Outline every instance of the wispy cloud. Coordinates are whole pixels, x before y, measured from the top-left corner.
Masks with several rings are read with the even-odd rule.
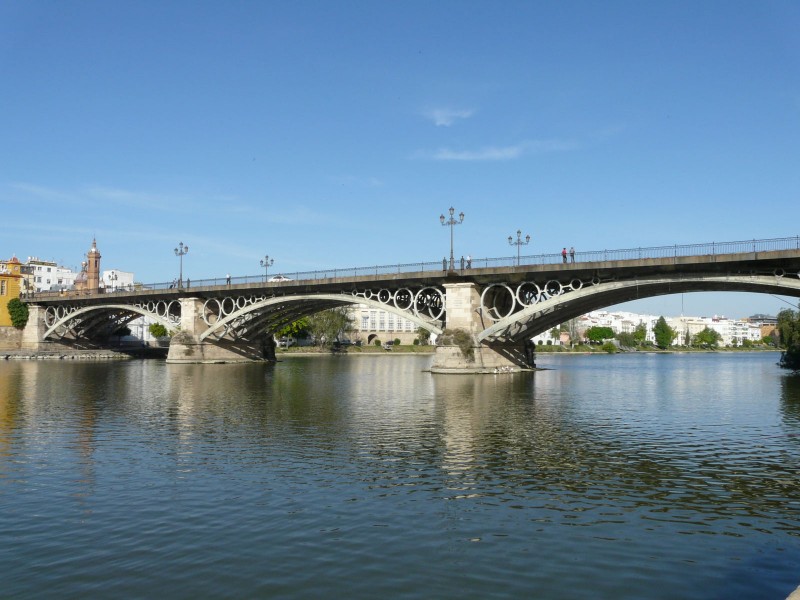
[[[569,151],[579,147],[578,143],[566,140],[532,140],[513,145],[501,147],[491,146],[473,150],[456,150],[449,148],[441,148],[434,151],[420,151],[414,157],[424,159],[442,161],[505,161],[517,159],[527,153],[545,153]]]
[[[42,202],[48,202],[57,203],[59,207],[69,206],[82,207],[87,205],[100,206],[104,208],[118,206],[155,210],[165,212],[181,210],[181,206],[186,203],[187,199],[178,196],[120,189],[97,185],[89,185],[73,189],[58,189],[27,182],[13,182],[8,185],[14,193],[34,198]],[[97,205],[98,200],[103,205]]]
[[[458,120],[470,118],[476,112],[472,109],[437,108],[428,110],[423,113],[424,116],[434,122],[435,126],[441,126],[448,127],[452,125]]]

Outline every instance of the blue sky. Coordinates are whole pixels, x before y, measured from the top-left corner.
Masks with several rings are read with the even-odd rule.
[[[466,219],[455,231],[455,253],[489,258],[516,254],[506,239],[518,229],[532,238],[525,250],[535,255],[574,245],[578,251],[797,236],[800,176],[800,4],[792,1],[612,2],[357,2],[7,1],[0,4],[0,202],[6,222],[0,244],[3,257],[32,255],[76,266],[96,235],[104,267],[132,271],[141,282],[171,281],[179,267],[173,249],[180,240],[191,247],[183,268],[190,278],[258,274],[265,253],[276,260],[270,273],[437,260],[449,253],[449,232],[438,219],[452,204]],[[747,294],[688,294],[629,303],[625,309],[671,315],[775,313],[788,304],[772,296]]]

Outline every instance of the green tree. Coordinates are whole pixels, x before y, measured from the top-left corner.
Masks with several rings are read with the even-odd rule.
[[[420,344],[424,345],[428,345],[430,341],[431,332],[427,329],[423,327],[419,327],[417,331],[417,337]]]
[[[721,334],[715,330],[706,326],[703,330],[697,333],[692,340],[692,345],[700,347],[717,347],[722,338]]]
[[[584,336],[591,342],[596,343],[600,343],[606,340],[614,338],[614,331],[609,327],[602,327],[594,326],[587,329]]]
[[[314,337],[318,345],[322,347],[329,347],[342,334],[352,330],[352,325],[347,308],[335,308],[322,311],[308,317],[308,330]]]
[[[613,342],[607,342],[602,345],[601,349],[605,352],[611,354],[615,354],[618,350],[616,346]]]
[[[647,334],[647,329],[645,324],[641,323],[636,326],[633,335],[636,345],[642,345],[645,343]]]
[[[616,338],[621,346],[627,348],[631,348],[636,347],[637,343],[633,334],[629,332],[621,332],[616,335]]]
[[[156,338],[160,338],[168,336],[169,332],[166,327],[159,323],[153,323],[149,325],[148,330],[152,336]]]
[[[296,338],[303,338],[307,337],[309,326],[309,320],[306,316],[301,318],[286,325],[275,333],[278,338],[292,336]]]
[[[665,318],[661,315],[653,328],[653,331],[657,347],[664,349],[669,348],[676,335],[675,331],[667,324]]]
[[[7,308],[11,318],[12,326],[19,329],[24,328],[28,320],[29,314],[28,306],[18,298],[13,298],[7,302]]]
[[[778,314],[778,321],[777,328],[780,338],[780,344],[785,350],[781,357],[780,366],[795,371],[800,370],[800,311],[794,311],[790,309],[783,309]]]
[[[554,340],[558,340],[560,339],[561,329],[558,327],[554,327],[550,332],[550,337]]]

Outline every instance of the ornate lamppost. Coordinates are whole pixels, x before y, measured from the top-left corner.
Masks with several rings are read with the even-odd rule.
[[[174,249],[175,255],[180,257],[180,269],[179,274],[178,287],[182,288],[183,284],[182,283],[182,260],[184,255],[188,253],[189,249],[188,245],[184,246],[183,242],[179,242],[179,247]]]
[[[453,271],[454,269],[453,234],[453,227],[462,223],[465,215],[462,211],[459,215],[459,220],[456,220],[454,216],[455,209],[450,206],[449,211],[450,218],[446,219],[444,214],[440,215],[440,221],[443,226],[450,226],[450,270]]]
[[[268,271],[269,265],[270,267],[274,263],[274,259],[272,259],[267,255],[266,254],[264,258],[260,260],[260,265],[265,268],[265,277],[264,281],[267,282]]]
[[[521,238],[521,230],[517,230],[517,238],[515,242],[512,236],[508,236],[508,241],[510,245],[516,245],[518,255],[517,266],[521,265],[520,264],[520,246],[529,244],[530,240],[530,235],[526,235],[524,242]]]
[[[111,292],[113,293],[115,290],[115,286],[116,282],[118,279],[118,274],[114,271],[112,270],[109,275],[109,279],[111,286]]]

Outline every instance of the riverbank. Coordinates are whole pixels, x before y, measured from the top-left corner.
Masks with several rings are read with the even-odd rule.
[[[97,361],[112,360],[126,360],[138,358],[165,358],[168,348],[146,348],[140,348],[119,350],[109,349],[90,349],[82,350],[62,349],[50,351],[34,351],[14,349],[8,350],[0,350],[0,360],[93,360]]]

